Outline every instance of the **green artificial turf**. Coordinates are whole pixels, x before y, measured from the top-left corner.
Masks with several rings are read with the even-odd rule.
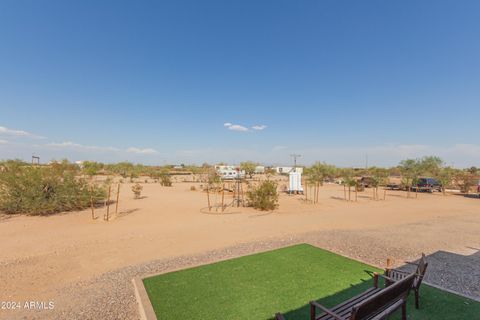
[[[371,276],[364,271],[380,271],[374,267],[304,244],[276,250],[161,275],[145,279],[144,284],[158,319],[164,320],[175,319],[242,319],[272,319],[274,313],[279,311],[285,314],[286,319],[309,320],[308,301],[316,300],[329,307],[333,306],[373,286]],[[423,285],[421,292],[421,309],[415,311],[412,300],[407,309],[411,319],[474,319],[480,315],[480,303],[476,302]],[[392,318],[400,318],[397,314]]]

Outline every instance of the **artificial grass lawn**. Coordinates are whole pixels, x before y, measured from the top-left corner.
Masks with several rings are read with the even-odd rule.
[[[372,278],[364,271],[382,271],[373,267],[306,244],[302,244],[272,251],[165,274],[144,279],[144,284],[158,319],[164,320],[193,318],[198,319],[262,319],[272,319],[275,312],[279,311],[285,314],[286,319],[309,319],[308,301],[317,300],[324,305],[331,307],[363,291],[372,286]],[[415,310],[413,300],[409,301],[408,311],[410,319],[476,319],[480,317],[480,303],[476,302],[424,285],[421,290],[421,310]],[[398,311],[393,319],[400,319]]]

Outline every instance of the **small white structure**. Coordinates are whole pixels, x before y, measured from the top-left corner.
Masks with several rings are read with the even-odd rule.
[[[289,186],[288,193],[292,194],[293,193],[303,193],[302,180],[301,175],[302,177],[302,173],[298,172],[290,172],[289,175]]]

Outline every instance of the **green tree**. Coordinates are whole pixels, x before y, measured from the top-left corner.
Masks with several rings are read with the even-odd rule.
[[[307,184],[314,184],[313,199],[313,203],[317,203],[319,196],[319,187],[324,185],[325,180],[335,178],[336,170],[335,166],[327,164],[324,162],[317,162],[310,167],[305,169],[305,175]],[[308,185],[305,186],[308,188]]]
[[[351,200],[351,189],[352,187],[356,187],[357,183],[356,179],[355,178],[354,171],[350,168],[345,168],[340,170],[339,171],[341,176],[343,180],[344,190],[344,194],[345,200],[347,199],[346,192],[346,187],[348,187],[348,200]]]
[[[403,179],[402,183],[406,188],[409,194],[413,185],[417,180],[420,174],[421,168],[421,164],[419,160],[417,159],[409,159],[401,161],[399,167],[402,174]]]
[[[246,174],[249,175],[250,178],[252,178],[258,164],[254,162],[250,161],[240,162],[240,169],[245,171]]]
[[[419,172],[422,175],[426,175],[434,177],[439,175],[440,172],[444,164],[443,160],[439,157],[435,156],[425,156],[427,157],[423,157],[420,161],[416,161],[418,162]]]
[[[438,172],[435,177],[441,184],[442,186],[442,191],[445,196],[446,193],[446,187],[452,182],[453,178],[455,175],[455,171],[453,168],[449,167],[442,167]]]
[[[369,173],[371,177],[372,181],[372,186],[374,189],[374,198],[378,200],[378,190],[379,186],[384,185],[386,185],[388,180],[389,174],[389,169],[379,168],[374,167],[369,169]]]

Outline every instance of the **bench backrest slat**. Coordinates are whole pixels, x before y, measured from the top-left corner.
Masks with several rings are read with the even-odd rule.
[[[406,299],[415,278],[415,274],[411,274],[405,278],[384,289],[365,300],[355,305],[352,311],[351,320],[358,320],[367,319],[379,313],[394,303],[401,299]]]

